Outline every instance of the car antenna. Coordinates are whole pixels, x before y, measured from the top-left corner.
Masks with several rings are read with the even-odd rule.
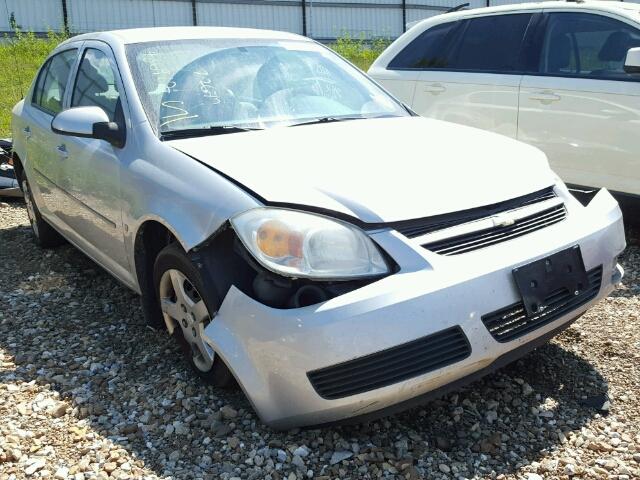
[[[467,3],[463,3],[449,9],[444,12],[445,13],[450,13],[458,11],[463,9],[469,6],[471,4]]]

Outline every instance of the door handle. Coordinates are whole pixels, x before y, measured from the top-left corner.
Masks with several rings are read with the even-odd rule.
[[[31,132],[30,127],[26,126],[28,127],[23,128],[23,132],[26,139],[29,139],[31,136]]]
[[[66,148],[65,144],[61,144],[56,147],[56,150],[58,154],[62,159],[66,159],[68,156],[68,152]]]
[[[544,104],[549,104],[553,102],[561,100],[560,96],[550,91],[539,91],[541,92],[536,92],[528,97],[532,100],[539,101]]]
[[[434,84],[429,84],[424,86],[424,92],[434,94],[432,95],[437,95],[446,91],[446,87],[439,83],[432,83]]]

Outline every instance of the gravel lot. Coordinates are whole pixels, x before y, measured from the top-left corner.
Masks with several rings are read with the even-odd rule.
[[[275,432],[262,425],[241,394],[205,386],[189,371],[171,337],[145,328],[137,298],[69,245],[47,252],[34,246],[22,203],[0,204],[0,478],[190,478],[264,478],[294,480],[304,478],[526,478],[640,478],[640,247],[631,245],[621,259],[626,271],[624,285],[551,343],[514,364],[443,399],[393,417],[363,425],[327,429]]]

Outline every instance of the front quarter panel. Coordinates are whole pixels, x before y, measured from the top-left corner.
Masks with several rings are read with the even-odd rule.
[[[145,222],[152,220],[160,223],[169,229],[187,252],[211,236],[231,216],[259,205],[253,198],[211,169],[160,141],[151,128],[141,103],[136,93],[136,87],[128,65],[125,46],[116,35],[108,33],[103,35],[111,47],[119,67],[130,113],[130,122],[127,142],[133,142],[133,149],[125,148],[126,155],[121,156],[121,187],[122,216],[125,245],[130,261],[131,274],[136,278],[134,248],[138,231]]]
[[[220,228],[224,222],[234,215],[259,205],[255,199],[208,167],[161,142],[152,132],[147,123],[136,126],[130,138],[136,142],[136,148],[131,149],[132,154],[122,160],[121,194],[123,205],[123,220],[125,224],[125,239],[129,255],[133,258],[136,233],[146,221],[153,220],[164,224],[174,235],[187,252],[208,238]]]

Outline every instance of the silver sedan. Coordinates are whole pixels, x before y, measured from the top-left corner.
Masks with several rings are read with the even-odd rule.
[[[42,66],[25,98],[13,108],[14,163],[36,240],[44,248],[68,240],[141,297],[147,322],[176,336],[195,372],[219,387],[238,383],[264,422],[279,428],[364,418],[408,407],[471,380],[521,356],[566,327],[594,303],[610,293],[623,274],[616,260],[625,245],[621,214],[616,202],[604,189],[585,207],[574,199],[537,149],[498,135],[417,116],[353,66],[317,42],[292,34],[255,30],[192,27],[139,29],[79,35],[59,45]]]

